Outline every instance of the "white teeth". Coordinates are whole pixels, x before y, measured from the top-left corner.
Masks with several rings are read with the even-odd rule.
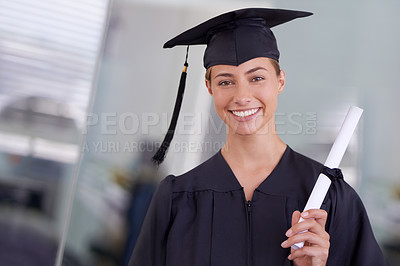
[[[255,113],[260,109],[258,108],[255,109],[247,110],[243,112],[244,111],[232,111],[233,114],[240,117],[246,117]]]

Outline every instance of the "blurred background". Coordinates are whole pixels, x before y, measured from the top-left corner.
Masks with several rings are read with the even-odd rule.
[[[188,76],[185,95],[175,137],[165,162],[158,170],[149,161],[167,130],[172,113],[186,48],[162,49],[163,43],[185,30],[223,12],[246,7],[272,7],[313,11],[313,17],[297,20],[274,28],[281,54],[281,66],[286,72],[287,84],[280,98],[276,116],[278,133],[292,148],[320,162],[324,162],[349,107],[354,104],[366,110],[341,165],[346,179],[359,193],[366,207],[377,239],[390,265],[400,265],[400,142],[398,138],[400,119],[398,72],[400,68],[400,36],[395,29],[399,23],[400,2],[394,0],[378,1],[338,1],[327,3],[315,0],[263,1],[103,0],[12,0],[0,0],[0,265],[70,265],[123,265],[128,260],[156,185],[167,174],[181,174],[207,159],[223,146],[225,129],[215,112],[212,101],[205,88],[202,58],[205,46],[190,47]]]

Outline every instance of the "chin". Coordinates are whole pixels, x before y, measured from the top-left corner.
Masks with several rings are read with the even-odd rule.
[[[233,124],[229,125],[230,132],[234,134],[242,136],[257,135],[267,135],[270,133],[269,130],[268,122],[264,120],[260,120],[256,122],[258,123],[248,124],[241,124],[243,125]]]
[[[235,135],[241,136],[242,137],[251,136],[256,134],[256,132],[235,132]]]
[[[238,126],[234,127],[230,126],[230,132],[237,135],[244,136],[253,135],[257,133],[258,132],[257,128],[253,125],[252,126],[246,125],[247,126],[242,125],[244,126]]]

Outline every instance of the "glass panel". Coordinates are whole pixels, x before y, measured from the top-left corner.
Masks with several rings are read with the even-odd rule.
[[[54,265],[63,227],[68,193],[80,153],[80,142],[86,111],[88,107],[106,19],[108,1],[89,0],[83,1],[62,1],[0,0],[0,236],[0,260],[2,265]],[[79,258],[67,249],[65,253],[67,259],[78,265]]]

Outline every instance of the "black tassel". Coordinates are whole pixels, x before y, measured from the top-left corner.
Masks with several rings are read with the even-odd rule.
[[[188,57],[189,45],[186,52],[186,57],[183,70],[181,76],[177,96],[170,125],[167,133],[161,145],[154,156],[153,155],[152,160],[156,165],[160,165],[164,160],[168,149],[173,138],[177,122],[183,99],[183,95],[184,93],[187,74],[187,69],[188,65],[187,61]]]

